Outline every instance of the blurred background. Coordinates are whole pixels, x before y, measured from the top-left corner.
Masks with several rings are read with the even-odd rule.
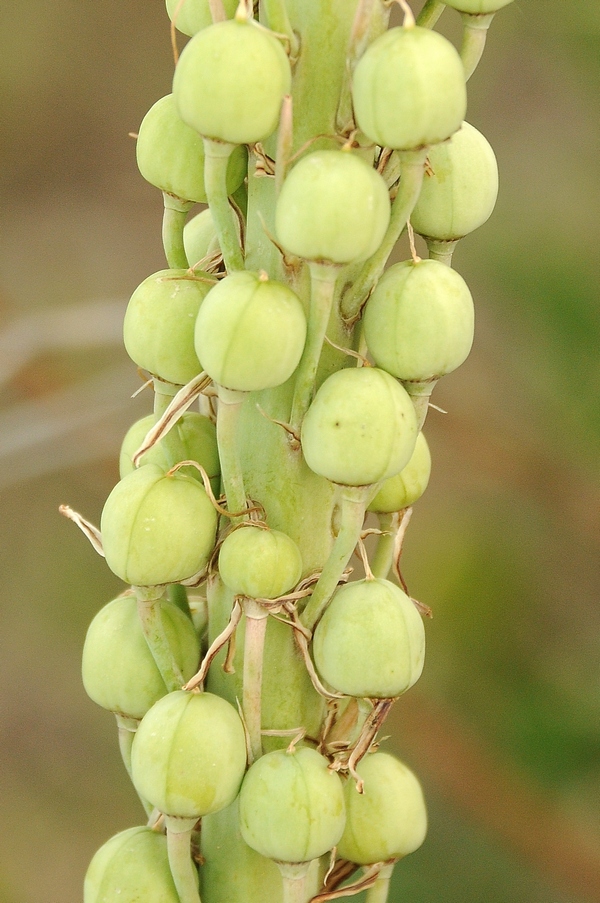
[[[398,702],[390,727],[390,744],[421,777],[430,806],[430,834],[423,848],[396,868],[392,900],[414,903],[592,903],[600,900],[600,486],[598,478],[600,435],[600,328],[598,263],[600,6],[596,0],[517,0],[496,16],[482,63],[469,83],[469,120],[491,141],[500,163],[500,198],[491,221],[459,245],[454,264],[471,286],[477,309],[476,345],[466,365],[437,386],[433,400],[449,413],[430,412],[425,430],[435,459],[430,488],[415,509],[402,560],[411,594],[432,607],[425,674],[417,686]],[[0,453],[2,608],[0,638],[0,899],[9,903],[78,903],[86,867],[95,849],[113,833],[140,822],[141,810],[120,763],[113,718],[87,700],[80,681],[80,658],[85,632],[93,614],[122,588],[76,528],[58,515],[58,504],[69,503],[96,523],[117,474],[118,445],[130,422],[150,411],[148,397],[129,398],[140,381],[121,344],[121,323],[127,300],[142,278],[164,266],[160,239],[161,197],[136,172],[133,133],[152,102],[170,91],[172,56],[163,0],[27,1],[0,6],[2,121],[0,128]],[[439,28],[456,41],[459,16],[447,9]]]

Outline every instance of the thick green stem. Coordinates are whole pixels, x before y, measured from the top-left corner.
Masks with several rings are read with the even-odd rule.
[[[371,486],[361,487],[344,487],[342,494],[340,521],[340,528],[332,549],[301,618],[302,623],[311,632],[325,610],[338,584],[359,540],[363,525],[366,507],[371,491]]]
[[[394,514],[378,514],[379,528],[382,532],[377,539],[376,549],[370,564],[373,576],[378,579],[387,579],[393,562],[394,542],[395,538],[393,528]]]
[[[451,267],[453,254],[458,243],[459,239],[443,241],[427,238],[426,240],[429,254],[429,258],[440,262]]]
[[[164,594],[163,587],[134,587],[136,592],[138,612],[143,632],[151,653],[169,692],[180,689],[184,682],[180,669],[176,663],[165,632],[162,617],[160,602]]]
[[[434,379],[426,380],[403,381],[402,384],[407,392],[411,397],[417,418],[417,426],[419,431],[422,430],[427,414],[431,395],[438,380]]]
[[[228,273],[244,269],[244,260],[239,241],[234,212],[229,203],[227,188],[227,169],[230,156],[236,146],[204,138],[205,161],[204,168],[204,176],[205,190],[217,233],[219,244]]]
[[[262,754],[262,737],[261,733],[262,721],[262,710],[261,699],[262,693],[263,659],[268,612],[251,598],[244,599],[245,628],[243,678],[243,695],[242,708],[250,742],[250,748],[253,760],[259,759]]]
[[[483,54],[487,36],[487,32],[495,14],[473,14],[463,13],[462,15],[464,30],[460,53],[465,73],[465,81],[469,79],[475,70]]]
[[[307,903],[309,897],[307,889],[307,877],[311,862],[303,863],[277,863],[282,877],[283,889],[283,903]]]
[[[174,883],[181,903],[200,903],[199,884],[197,869],[191,857],[191,836],[197,820],[177,818],[166,816],[165,820],[167,831],[167,845],[169,864]]]
[[[424,174],[424,166],[427,155],[427,147],[412,151],[399,151],[401,174],[399,189],[392,205],[390,223],[379,249],[367,260],[354,283],[342,298],[341,310],[345,320],[352,322],[360,315],[361,308],[382,274],[388,259],[412,212],[419,196]]]
[[[291,416],[291,426],[293,431],[299,434],[303,418],[312,399],[318,366],[332,306],[338,269],[332,266],[313,263],[309,265],[311,277],[311,293],[307,337],[303,353],[297,369]]]
[[[419,26],[432,29],[435,25],[446,7],[446,4],[440,0],[427,0],[417,18],[415,23]]]
[[[388,863],[382,867],[373,885],[366,891],[365,903],[387,903],[393,869],[395,863]]]
[[[162,230],[162,237],[165,254],[169,268],[176,269],[187,269],[189,265],[183,243],[183,229],[185,224],[187,213],[193,205],[190,201],[185,201],[163,192],[164,208]]]
[[[246,507],[246,497],[242,470],[238,450],[237,439],[238,423],[241,406],[247,393],[232,391],[220,386],[218,386],[219,402],[217,417],[217,439],[221,469],[221,477],[227,501],[228,513],[238,515],[233,521],[237,520]]]
[[[169,467],[174,467],[179,461],[187,460],[188,456],[176,425],[166,433],[160,441],[161,446]],[[173,399],[174,394],[181,388],[173,384],[167,384],[155,377],[154,382],[154,409],[155,423],[159,420]]]

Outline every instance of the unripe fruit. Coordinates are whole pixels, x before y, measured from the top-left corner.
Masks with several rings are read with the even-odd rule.
[[[240,830],[246,843],[264,856],[282,862],[296,863],[310,861],[324,854],[337,844],[344,828],[345,820],[344,795],[340,777],[328,768],[328,761],[312,748],[299,748],[292,753],[280,749],[264,755],[251,766],[244,779],[240,793]]]
[[[194,349],[194,326],[199,309],[212,284],[209,278],[197,273],[193,278],[187,270],[162,270],[146,278],[133,293],[125,314],[123,329],[125,347],[129,355],[138,366],[165,381],[183,386],[203,370]]]
[[[417,439],[414,451],[408,463],[399,473],[383,482],[369,506],[367,510],[379,513],[394,513],[412,505],[421,497],[428,485],[431,469],[431,455],[424,434],[420,432]]]
[[[276,598],[290,591],[298,582],[302,573],[302,560],[300,552],[295,542],[283,532],[250,525],[236,529],[225,538],[219,553],[219,572],[224,584],[237,595],[243,595],[253,598]]]
[[[426,170],[419,198],[411,216],[411,224],[416,232],[428,238],[440,241],[457,240],[471,232],[487,221],[494,207],[498,191],[498,170],[495,155],[490,145],[481,133],[467,122],[463,122],[461,128],[447,141],[432,147],[428,155],[431,171]]]
[[[206,564],[214,546],[217,521],[217,514],[204,489],[197,481],[178,473],[167,475],[156,464],[147,464],[127,476],[114,487],[104,506],[101,519],[101,531],[106,562],[113,572],[127,583],[138,586],[151,586],[180,582],[200,571]]]
[[[207,201],[204,183],[204,150],[202,137],[181,119],[177,111],[173,95],[169,94],[155,103],[143,119],[139,131],[136,148],[137,163],[141,174],[149,183],[162,190],[181,199],[203,203]],[[239,147],[234,150],[229,159],[227,174],[227,193],[231,194],[240,186],[246,175],[247,155],[245,148]]]
[[[353,486],[371,485],[399,473],[408,462],[414,450],[417,434],[417,424],[413,403],[404,389],[385,371],[369,367],[345,369],[337,372],[326,379],[319,389],[303,421],[301,439],[304,456],[310,469],[333,482]]]
[[[344,789],[347,817],[346,826],[337,850],[339,856],[360,865],[399,859],[418,849],[424,840],[427,828],[427,815],[421,786],[412,772],[394,756],[379,752],[364,756],[356,769],[364,784],[363,794],[357,793],[354,781],[350,779],[346,782]]]
[[[303,351],[306,335],[306,319],[302,305],[296,294],[284,284],[246,271],[238,271],[224,278],[210,291],[200,309],[195,328],[195,347],[203,367],[215,382],[231,390],[250,391],[275,387],[286,381],[296,369]]]
[[[476,15],[494,13],[503,7],[509,4],[513,0],[443,0],[447,5],[461,12],[470,13]]]
[[[173,85],[173,92],[181,118],[204,137],[234,145],[254,143],[265,140],[277,128],[282,100],[291,89],[291,73],[288,58],[281,44],[272,34],[249,21],[242,22],[231,20],[209,26],[196,34],[186,46],[177,64]]]
[[[396,27],[387,31],[371,44],[359,61],[354,72],[352,93],[357,124],[367,137],[376,144],[400,150],[412,150],[445,140],[459,128],[466,112],[466,91],[463,65],[457,51],[448,40],[436,32],[420,27]]]
[[[337,590],[317,626],[313,637],[313,654],[318,673],[332,687],[345,695],[370,698],[392,698],[401,695],[417,681],[423,669],[425,646],[425,634],[422,620],[412,600],[397,586],[389,581],[380,579],[367,579],[347,584]]]
[[[212,214],[210,209],[205,209],[186,222],[183,232],[183,239],[186,256],[191,266],[195,266],[206,257],[219,254],[221,250]],[[235,222],[238,239],[240,238],[240,222],[236,215]]]
[[[143,635],[135,595],[117,597],[101,609],[93,619],[88,629],[83,651],[82,670],[83,683],[86,691],[93,701],[109,711],[134,719],[141,719],[152,705],[169,692]],[[198,666],[200,654],[199,640],[191,620],[173,603],[163,599],[158,602],[163,629],[174,660],[185,680],[192,677]]]
[[[293,168],[284,182],[276,207],[276,230],[278,238],[286,251],[310,261],[344,264],[363,260],[372,255],[380,245],[388,225],[390,216],[390,203],[387,187],[382,177],[360,157],[350,151],[324,150],[307,154]]]
[[[209,1],[207,0],[166,0],[167,13],[172,22],[175,18],[176,28],[182,33],[191,37],[199,31],[212,25],[213,21]],[[223,5],[227,18],[232,18],[235,13],[239,0],[223,0]]]
[[[166,836],[145,826],[131,828],[114,836],[97,851],[90,863],[84,881],[84,903],[139,903],[179,903],[179,898],[171,874],[168,858]]]
[[[399,379],[407,381],[433,380],[453,371],[466,359],[472,346],[474,326],[474,312],[472,296],[464,280],[456,271],[438,261],[426,259],[415,263],[411,260],[394,265],[382,277],[367,304],[364,316],[364,334],[367,345],[377,365]]]
[[[160,699],[144,717],[136,733],[132,748],[132,780],[139,794],[166,815],[183,818],[197,818],[218,811],[231,803],[237,795],[246,766],[246,747],[244,729],[239,715],[230,703],[218,696],[208,693],[191,693],[176,691]]]

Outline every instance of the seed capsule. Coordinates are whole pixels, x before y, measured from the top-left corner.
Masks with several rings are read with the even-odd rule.
[[[431,455],[424,435],[421,431],[418,436],[413,454],[407,465],[397,474],[384,481],[369,506],[367,510],[379,513],[394,513],[412,505],[421,497],[428,485],[431,469]]]
[[[237,795],[246,766],[246,749],[244,729],[240,718],[233,706],[221,697],[208,693],[190,693],[175,691],[160,699],[144,717],[136,733],[132,749],[132,780],[139,794],[166,815],[182,818],[196,818],[218,811],[231,803]]]
[[[427,815],[421,786],[413,773],[401,762],[390,754],[378,752],[364,757],[357,767],[358,774],[364,781],[364,790],[362,794],[356,792],[354,781],[348,779],[344,788],[347,816],[346,827],[338,846],[338,854],[343,858],[360,865],[399,859],[418,849],[424,840],[427,828]]]
[[[358,63],[353,76],[353,101],[357,123],[366,136],[377,145],[402,150],[411,150],[445,140],[459,128],[466,112],[466,91],[463,65],[457,52],[449,41],[436,32],[420,27],[396,27],[385,32],[370,45]]]
[[[425,636],[422,619],[411,599],[398,587],[387,580],[369,579],[346,584],[337,590],[317,626],[313,637],[313,655],[319,674],[334,689],[346,695],[362,698],[392,698],[400,695],[410,688],[420,677],[423,668],[425,649]]]
[[[339,776],[328,768],[328,761],[312,748],[300,748],[291,753],[279,750],[264,755],[251,766],[244,779],[240,793],[240,830],[246,843],[264,856],[282,862],[297,863],[310,861],[324,854],[337,844],[345,825],[344,793]]]
[[[138,903],[142,900],[146,903],[179,903],[179,898],[171,874],[168,858],[166,837],[147,827],[135,827],[115,835],[98,850],[90,862],[84,881],[84,903]]]
[[[243,595],[253,598],[276,598],[291,590],[298,582],[302,573],[302,558],[296,543],[286,534],[280,531],[263,529],[255,526],[246,526],[235,530],[226,537],[221,547],[219,555],[219,571],[224,584],[236,594]]]
[[[172,22],[175,18],[176,28],[182,33],[191,37],[199,31],[212,25],[213,21],[209,1],[207,0],[166,0],[166,7],[168,15]],[[238,0],[223,0],[224,9],[228,19],[233,17],[238,4]]]
[[[325,150],[307,154],[295,166],[285,180],[276,206],[276,230],[279,241],[288,252],[310,261],[344,264],[363,260],[372,255],[381,243],[389,222],[390,206],[388,191],[383,178],[361,158],[349,151]]]

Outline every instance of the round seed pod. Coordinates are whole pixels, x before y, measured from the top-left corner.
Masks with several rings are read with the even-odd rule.
[[[199,31],[212,25],[213,21],[208,0],[166,0],[166,7],[168,15],[171,21],[175,20],[176,28],[182,33],[191,37]],[[239,0],[222,0],[227,18],[232,18],[235,13]]]
[[[487,221],[494,208],[498,192],[498,170],[495,155],[489,143],[481,133],[467,122],[463,122],[462,126],[448,141],[432,147],[428,155],[431,172],[426,170],[419,198],[411,216],[411,224],[415,231],[427,238],[442,241],[457,240],[473,231]]]
[[[209,477],[214,493],[219,494],[220,465],[215,426],[209,418],[197,412],[185,412],[172,428],[177,432],[184,449],[184,456],[181,460],[192,460],[202,465]],[[123,478],[136,469],[133,464],[132,457],[140,446],[148,432],[155,423],[155,415],[149,415],[135,422],[130,428],[125,436],[121,446],[119,461],[120,478]],[[170,467],[160,442],[143,455],[141,460],[141,464],[154,463],[166,472]],[[179,471],[202,483],[202,476],[195,467],[184,467]]]
[[[181,474],[165,474],[156,464],[146,464],[127,476],[115,486],[105,503],[101,518],[101,531],[106,562],[113,572],[127,583],[137,586],[151,586],[181,582],[198,572],[206,565],[214,546],[217,523],[217,514],[204,489],[197,481]]]
[[[248,845],[266,857],[282,862],[297,863],[310,861],[324,854],[337,844],[344,828],[345,812],[343,788],[339,776],[328,768],[328,761],[312,748],[304,747],[290,753],[284,750],[277,750],[263,756],[251,766],[244,779],[240,793],[240,829],[243,838]]]
[[[220,250],[218,238],[211,211],[207,208],[188,220],[184,226],[183,235],[184,249],[188,260],[192,266],[210,255],[217,254]]]
[[[163,191],[182,199],[203,203],[207,201],[204,183],[204,150],[202,137],[181,119],[177,111],[173,95],[169,94],[157,101],[146,114],[140,126],[136,147],[137,164],[141,174],[148,182]],[[227,174],[227,193],[231,194],[243,183],[247,168],[247,153],[245,148],[240,146],[233,151],[229,159]]]
[[[252,21],[231,20],[212,25],[198,32],[184,48],[176,68],[173,85],[173,92],[181,118],[204,137],[234,145],[255,143],[266,139],[277,128],[282,100],[291,89],[291,71],[287,56],[280,42],[269,32],[256,26]]]
[[[428,485],[431,469],[431,455],[424,435],[421,431],[417,438],[414,451],[407,465],[397,474],[384,481],[369,506],[367,510],[379,513],[392,513],[411,506],[421,497]]]
[[[439,261],[426,259],[415,263],[411,259],[392,266],[382,277],[366,306],[364,317],[364,334],[367,345],[377,365],[396,377],[407,381],[436,379],[451,372],[464,362],[472,346],[474,327],[474,312],[472,296],[465,282],[457,272]]]
[[[276,598],[290,591],[298,582],[302,573],[302,559],[297,544],[284,532],[248,525],[235,530],[226,537],[221,547],[219,555],[219,571],[224,584],[237,595],[243,595],[253,598]]]
[[[141,719],[156,701],[164,696],[168,691],[143,634],[137,610],[137,602],[133,593],[115,598],[98,612],[89,626],[84,644],[82,662],[82,675],[84,687],[91,699],[106,710],[134,719]],[[162,625],[174,659],[185,680],[191,678],[197,669],[200,656],[200,643],[193,623],[176,605],[165,599],[159,602]]]
[[[160,699],[142,719],[133,741],[131,766],[133,783],[139,794],[166,815],[183,818],[197,818],[218,811],[231,803],[237,795],[246,766],[246,747],[244,729],[237,711],[224,699],[213,694],[175,691]]]
[[[356,792],[354,781],[349,779],[344,788],[347,817],[345,830],[338,845],[338,854],[343,858],[360,865],[399,859],[421,847],[427,831],[427,815],[421,786],[413,773],[401,762],[390,754],[377,752],[365,756],[358,765],[357,772],[364,781],[364,792],[360,794]]]
[[[280,385],[292,375],[301,357],[306,337],[306,319],[301,301],[293,291],[283,284],[247,271],[238,271],[224,278],[210,291],[198,314],[195,329],[195,347],[204,369],[216,383],[231,390],[246,391],[260,390]]]
[[[444,0],[447,5],[461,12],[473,14],[485,14],[494,13],[508,4],[513,0]]]
[[[406,466],[414,450],[417,434],[417,424],[413,403],[404,389],[385,371],[369,367],[344,369],[333,374],[325,380],[317,392],[302,424],[301,439],[304,456],[311,470],[333,482],[353,486],[369,485],[391,477]]]
[[[307,154],[292,169],[283,184],[276,206],[276,230],[279,241],[288,252],[310,261],[344,264],[363,260],[372,255],[380,245],[388,225],[390,216],[390,203],[387,187],[381,175],[361,158],[350,151],[336,150],[323,150]]]
[[[347,584],[336,591],[316,628],[313,639],[313,656],[319,674],[334,689],[346,695],[362,698],[392,698],[401,695],[417,681],[423,669],[425,646],[425,634],[422,620],[413,602],[399,587],[389,581],[380,579],[367,579]]]
[[[466,90],[463,66],[459,55],[454,47],[446,38],[429,29],[418,27],[396,27],[385,32],[370,45],[357,64],[353,77],[352,95],[357,124],[367,137],[376,144],[400,150],[412,150],[445,140],[459,128],[466,112]]]
[[[202,280],[202,274],[196,274],[196,278],[191,278],[187,270],[167,270],[158,272],[146,278],[133,293],[126,310],[123,327],[124,343],[128,354],[138,366],[165,381],[183,386],[203,370],[194,349],[194,325],[201,304],[210,289],[212,282]]]
[[[83,903],[113,903],[117,900],[121,903],[138,903],[142,900],[146,903],[179,903],[179,898],[171,874],[168,858],[166,836],[144,826],[131,828],[114,836],[97,851],[91,861],[84,879]]]

